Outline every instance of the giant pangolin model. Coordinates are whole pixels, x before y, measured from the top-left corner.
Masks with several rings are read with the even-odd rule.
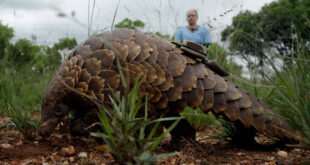
[[[217,115],[221,115],[231,122],[238,123],[246,130],[252,130],[273,137],[284,139],[298,140],[298,136],[288,127],[287,123],[265,106],[261,102],[233,84],[232,82],[221,76],[206,65],[191,58],[183,51],[170,42],[149,34],[145,34],[136,30],[122,29],[118,29],[111,32],[106,32],[91,37],[85,42],[76,48],[60,67],[50,83],[45,96],[42,107],[42,123],[40,129],[41,135],[49,135],[62,120],[69,114],[73,116],[71,128],[83,129],[91,124],[92,118],[96,118],[89,112],[94,112],[99,109],[94,102],[104,104],[108,101],[111,90],[118,91],[123,91],[121,83],[120,70],[129,78],[129,82],[133,82],[138,77],[142,77],[140,96],[148,96],[151,107],[152,114],[159,114],[176,115],[183,110],[184,106],[198,107],[205,112],[212,112]],[[182,129],[181,123],[178,133],[183,132],[184,136],[195,132],[186,132],[187,129]],[[240,136],[247,136],[246,132]],[[123,67],[117,67],[119,63]]]

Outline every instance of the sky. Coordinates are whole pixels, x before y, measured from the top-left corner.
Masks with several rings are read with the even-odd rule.
[[[40,44],[51,44],[64,37],[74,37],[81,41],[85,40],[89,34],[91,34],[110,29],[114,18],[114,22],[118,22],[127,17],[133,19],[139,19],[147,24],[143,31],[159,32],[172,35],[177,27],[186,24],[185,14],[188,9],[195,8],[199,11],[199,24],[205,25],[210,31],[214,42],[220,41],[220,32],[231,23],[233,16],[237,15],[240,11],[249,10],[256,12],[264,5],[274,0],[0,0],[0,22],[14,28],[15,32],[15,39],[22,38],[26,38],[33,39]]]

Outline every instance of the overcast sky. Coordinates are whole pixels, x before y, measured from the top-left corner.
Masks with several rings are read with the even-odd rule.
[[[85,39],[88,34],[88,15],[89,0],[0,0],[0,21],[5,24],[9,25],[15,29],[16,38],[36,36],[38,43],[49,44],[54,42],[63,37],[75,37],[80,41]],[[185,24],[185,12],[190,8],[197,8],[200,14],[199,23],[207,26],[210,30],[214,41],[218,41],[222,30],[231,23],[231,18],[243,10],[247,10],[258,11],[264,4],[269,3],[274,0],[120,0],[119,10],[116,16],[116,22],[128,17],[132,19],[140,19],[146,23],[145,31],[159,31],[168,34],[173,34],[176,27]],[[95,32],[110,28],[112,23],[113,17],[118,4],[118,0],[90,0],[90,6],[91,10],[95,1],[93,16],[92,32]],[[59,17],[66,15],[68,17]]]

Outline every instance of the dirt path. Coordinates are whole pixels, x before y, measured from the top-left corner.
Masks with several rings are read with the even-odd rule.
[[[5,164],[9,165],[30,164],[113,164],[113,159],[110,153],[105,150],[104,146],[98,146],[95,142],[88,139],[71,139],[66,136],[59,135],[52,138],[48,141],[38,140],[32,139],[34,140],[25,139],[21,133],[13,129],[0,128],[0,165]],[[256,147],[247,149],[243,149],[235,147],[223,140],[217,139],[211,136],[215,133],[211,130],[207,131],[201,132],[198,135],[198,142],[185,142],[181,150],[176,151],[176,155],[158,163],[162,165],[187,164],[191,165],[198,164],[207,164],[244,165],[261,164],[265,165],[292,164],[292,165],[299,164],[310,165],[310,150],[300,149],[301,148]],[[167,150],[164,146],[159,152],[167,152]]]

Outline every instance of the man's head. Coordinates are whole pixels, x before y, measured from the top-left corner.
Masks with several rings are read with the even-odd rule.
[[[197,25],[198,17],[198,13],[196,9],[192,9],[188,10],[186,14],[187,20],[189,26],[195,26]]]

